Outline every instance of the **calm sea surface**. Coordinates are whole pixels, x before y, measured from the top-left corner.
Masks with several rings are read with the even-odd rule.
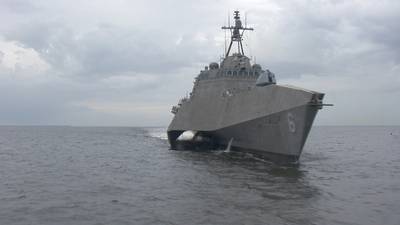
[[[248,154],[219,151],[206,153],[169,151],[164,128],[92,128],[70,127],[0,127],[0,224],[8,225],[19,224],[168,224],[349,224],[391,224],[400,225],[400,127],[314,127],[305,146],[300,165],[296,166],[283,166],[264,161]]]

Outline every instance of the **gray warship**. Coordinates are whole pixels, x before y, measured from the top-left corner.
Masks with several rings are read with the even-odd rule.
[[[267,159],[297,162],[300,156],[315,117],[319,109],[328,104],[323,104],[324,93],[322,93],[292,86],[276,84],[275,75],[267,69],[263,69],[259,64],[251,64],[250,59],[244,54],[242,42],[244,31],[254,29],[242,25],[239,11],[234,11],[234,25],[223,26],[222,28],[231,32],[230,43],[220,64],[213,62],[206,66],[195,79],[192,92],[187,96],[181,99],[177,105],[172,107],[173,118],[167,130],[168,138],[172,150],[220,149],[225,149],[249,152]],[[237,47],[237,52],[231,54],[232,46]]]

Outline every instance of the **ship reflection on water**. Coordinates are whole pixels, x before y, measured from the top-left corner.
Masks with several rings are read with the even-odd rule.
[[[234,151],[228,152],[224,150],[214,150],[212,151],[170,151],[179,161],[191,162],[192,166],[190,170],[201,171],[207,175],[207,177],[201,176],[202,177],[195,176],[196,181],[189,179],[188,184],[198,183],[193,190],[194,191],[201,186],[207,186],[207,188],[196,194],[199,198],[196,202],[200,207],[206,207],[209,203],[211,198],[220,205],[239,213],[243,217],[242,221],[246,223],[263,224],[260,219],[267,219],[276,224],[317,224],[320,219],[313,208],[315,203],[321,198],[321,191],[309,181],[309,175],[304,169],[301,164],[280,164],[262,159],[252,154]],[[240,213],[241,210],[247,211],[247,215]],[[265,214],[261,216],[257,212]]]

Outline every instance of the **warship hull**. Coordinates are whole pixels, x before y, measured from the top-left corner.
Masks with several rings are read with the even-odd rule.
[[[245,81],[229,95],[218,93],[222,89],[214,89],[208,84],[203,86],[209,88],[200,95],[193,97],[178,110],[168,129],[168,139],[172,149],[197,149],[201,146],[208,148],[225,148],[229,146],[229,149],[250,152],[260,156],[274,160],[297,161],[300,155],[317,112],[321,107],[324,94],[288,86],[272,85],[259,87],[255,86],[251,87]],[[190,131],[195,134],[192,139],[186,140],[179,138],[185,131]],[[224,86],[229,87],[229,80],[225,80]]]
[[[274,73],[268,70],[262,69],[261,65],[255,63],[251,65],[250,58],[244,55],[242,40],[244,31],[254,30],[241,23],[239,11],[234,11],[234,25],[222,26],[222,30],[229,30],[231,34],[230,43],[223,60],[219,63],[213,62],[206,66],[195,79],[193,89],[190,95],[180,100],[177,106],[173,106],[172,111],[175,115],[168,128],[168,139],[172,149],[188,149],[195,150],[220,149],[248,151],[272,160],[298,161],[317,112],[325,104],[321,103],[325,94],[291,86],[277,85]],[[233,43],[237,44],[237,52],[230,55]]]

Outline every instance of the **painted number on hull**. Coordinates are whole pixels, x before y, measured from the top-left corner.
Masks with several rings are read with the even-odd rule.
[[[293,114],[289,112],[287,115],[288,125],[289,131],[293,133],[297,130],[296,129],[295,118]]]

